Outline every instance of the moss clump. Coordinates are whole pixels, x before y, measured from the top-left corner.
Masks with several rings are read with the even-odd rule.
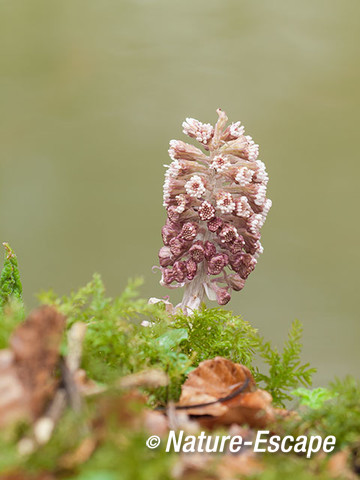
[[[360,381],[352,377],[346,377],[345,379],[332,382],[327,390],[327,398],[320,405],[312,406],[307,406],[299,409],[300,418],[294,422],[289,422],[287,428],[295,433],[326,436],[330,434],[336,436],[336,448],[340,449],[350,444],[354,444],[360,440]]]
[[[15,254],[8,243],[4,242],[3,245],[5,248],[5,255],[4,264],[0,276],[0,310],[2,310],[5,305],[10,302],[11,299],[14,298],[20,301],[22,300],[22,287],[16,254]]]
[[[159,405],[178,398],[181,386],[188,372],[202,361],[219,355],[249,366],[259,384],[270,391],[278,405],[293,397],[290,390],[298,387],[294,395],[306,398],[295,419],[286,420],[282,426],[284,434],[297,435],[304,434],[336,435],[338,448],[352,448],[359,441],[360,423],[359,399],[360,395],[360,383],[350,378],[342,382],[338,381],[322,392],[299,389],[299,384],[310,384],[312,369],[300,363],[301,345],[301,324],[294,321],[282,353],[261,338],[256,330],[239,316],[219,308],[199,310],[190,318],[178,313],[169,316],[163,304],[149,305],[146,300],[139,299],[137,293],[142,280],[131,281],[122,294],[114,299],[107,297],[100,275],[95,275],[90,283],[70,295],[59,298],[51,291],[40,295],[41,302],[54,305],[67,316],[67,329],[77,321],[85,322],[88,326],[84,343],[83,367],[89,377],[106,385],[107,389],[103,395],[86,401],[81,415],[68,411],[60,421],[49,443],[28,456],[20,456],[16,445],[28,427],[21,425],[21,435],[18,429],[0,432],[0,471],[18,470],[32,473],[48,471],[55,472],[57,478],[68,478],[80,480],[145,479],[151,478],[170,479],[174,463],[180,459],[176,454],[164,452],[162,448],[152,452],[144,445],[149,434],[131,426],[131,414],[123,421],[123,396],[111,387],[114,381],[124,375],[155,367],[167,372],[170,379],[170,386],[147,391],[149,405]],[[327,463],[328,459],[322,456],[306,459],[291,455],[262,455],[263,471],[252,476],[258,480],[316,478],[321,480],[329,478]],[[11,301],[0,315],[0,341],[5,348],[10,329],[23,317],[22,306]],[[74,454],[81,446],[84,439],[91,437],[96,443],[95,451],[83,462],[74,463]],[[269,367],[268,373],[260,373],[256,365],[259,358],[265,360]],[[143,320],[149,322],[147,327],[140,325]],[[113,407],[101,408],[102,402]],[[141,406],[134,416],[141,414]]]
[[[276,405],[283,405],[284,400],[291,398],[288,392],[301,384],[307,385],[311,384],[311,375],[315,370],[300,364],[301,345],[300,341],[302,329],[299,321],[293,324],[282,355],[267,342],[262,339],[254,328],[239,316],[219,308],[208,309],[204,307],[189,317],[179,313],[170,316],[161,303],[150,305],[144,300],[137,298],[137,290],[141,283],[139,279],[130,282],[123,293],[118,298],[112,299],[106,296],[104,286],[99,275],[94,275],[93,280],[84,287],[68,296],[59,298],[51,291],[40,295],[41,302],[54,305],[68,317],[68,327],[76,321],[84,321],[88,326],[84,347],[84,356],[83,365],[89,376],[95,380],[107,383],[122,375],[135,372],[150,367],[156,367],[166,371],[170,378],[170,388],[160,389],[154,393],[153,401],[161,403],[177,398],[186,374],[203,360],[220,356],[248,366],[261,386],[270,391]],[[269,375],[259,374],[255,361],[260,358],[269,363]],[[141,320],[147,320],[150,325],[144,328],[141,324]]]

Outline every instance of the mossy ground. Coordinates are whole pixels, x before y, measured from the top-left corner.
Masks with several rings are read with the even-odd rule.
[[[146,449],[145,442],[148,434],[110,417],[99,421],[99,405],[104,397],[115,399],[121,411],[122,393],[112,387],[119,377],[153,367],[159,368],[167,373],[170,379],[169,386],[145,390],[150,407],[162,405],[179,397],[181,386],[187,374],[203,360],[222,356],[249,367],[260,387],[266,389],[272,394],[275,405],[280,406],[289,401],[298,411],[297,417],[284,423],[284,432],[295,435],[300,433],[337,436],[337,449],[356,445],[360,438],[360,383],[354,379],[348,378],[343,381],[337,381],[321,391],[313,392],[300,386],[310,387],[313,369],[300,363],[301,345],[301,324],[294,321],[282,353],[265,341],[250,324],[231,312],[218,308],[208,309],[204,307],[190,318],[178,313],[169,316],[163,304],[150,305],[136,293],[142,281],[132,281],[117,299],[107,298],[103,283],[97,274],[89,284],[68,296],[60,298],[50,291],[39,295],[40,302],[55,305],[67,318],[67,329],[79,320],[87,324],[82,366],[89,378],[106,387],[106,393],[88,400],[81,414],[68,411],[60,421],[50,442],[29,456],[20,456],[17,450],[17,443],[28,427],[22,425],[0,432],[0,471],[19,469],[29,472],[51,471],[59,477],[86,480],[139,479],[169,479],[177,455]],[[252,476],[263,480],[303,478],[329,478],[326,467],[328,459],[323,457],[307,459],[297,455],[263,455],[265,470]],[[5,349],[11,330],[26,316],[19,302],[11,302],[3,308],[0,317],[0,346]],[[69,467],[63,460],[78,448],[82,441],[94,428],[101,432],[96,450],[85,463]],[[259,372],[257,365],[259,358],[268,363],[268,372]],[[67,345],[64,341],[61,353],[66,354]],[[143,320],[150,322],[150,326],[141,326]]]

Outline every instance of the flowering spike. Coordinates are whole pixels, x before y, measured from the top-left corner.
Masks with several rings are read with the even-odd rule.
[[[271,200],[265,197],[268,179],[264,163],[258,159],[259,147],[249,135],[245,135],[245,128],[239,121],[226,126],[228,120],[224,111],[217,109],[218,119],[215,127],[188,117],[183,124],[183,130],[186,135],[197,140],[209,154],[194,146],[178,140],[171,140],[169,154],[172,161],[166,170],[164,188],[164,205],[167,210],[168,218],[162,232],[164,246],[159,251],[160,269],[162,273],[161,284],[173,288],[186,286],[181,308],[187,313],[199,307],[205,295],[223,305],[231,299],[231,291],[239,291],[244,287],[245,281],[256,265],[257,259],[263,250],[260,240],[260,232],[271,206]]]

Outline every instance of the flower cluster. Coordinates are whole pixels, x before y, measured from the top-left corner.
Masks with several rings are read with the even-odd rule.
[[[160,266],[162,273],[161,284],[170,287],[186,286],[182,306],[185,311],[198,308],[205,294],[212,300],[216,300],[222,306],[231,299],[231,290],[240,291],[244,286],[245,280],[254,269],[258,258],[263,250],[260,240],[260,230],[264,223],[271,206],[271,200],[266,198],[266,190],[268,179],[264,163],[257,159],[259,148],[249,135],[245,135],[244,127],[238,121],[226,127],[227,119],[226,115],[220,108],[217,112],[219,117],[215,127],[200,122],[192,118],[187,118],[183,125],[184,133],[199,142],[208,155],[195,146],[176,140],[170,142],[169,154],[172,160],[166,171],[164,186],[164,205],[167,210],[167,220],[161,232],[164,244],[159,253]]]

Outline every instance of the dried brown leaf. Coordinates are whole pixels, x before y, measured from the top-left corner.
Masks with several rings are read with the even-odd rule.
[[[191,372],[182,387],[182,391],[178,407],[182,408],[186,407],[187,413],[196,417],[201,425],[210,428],[220,425],[247,424],[253,427],[264,427],[275,420],[275,411],[272,406],[272,397],[267,391],[256,389],[255,382],[248,368],[221,357],[217,357],[213,359],[201,362],[197,368]]]
[[[253,392],[246,392],[240,395],[236,399],[236,403],[234,402],[230,405],[228,405],[226,410],[222,415],[209,417],[199,418],[199,423],[203,426],[209,428],[213,428],[217,426],[236,424],[246,424],[254,428],[262,428],[275,420],[275,414],[272,405],[272,396],[266,391],[260,389]]]
[[[182,391],[178,406],[190,406],[213,402],[230,395],[243,386],[248,382],[248,384],[243,390],[249,392],[255,388],[255,382],[249,369],[242,365],[234,363],[227,359],[220,357],[215,357],[214,359],[206,360],[200,363],[198,367],[191,372],[182,387]],[[186,409],[188,414],[201,415],[212,415],[216,416],[224,414],[228,410],[228,406],[237,399],[235,398],[226,402],[220,402],[213,405]]]
[[[34,417],[38,417],[43,410],[46,403],[52,396],[57,385],[57,380],[54,374],[59,358],[59,349],[65,325],[65,317],[58,312],[54,307],[48,306],[43,306],[30,314],[23,324],[16,329],[10,340],[10,347],[14,354],[15,365],[18,377],[25,388],[30,406],[31,411]]]
[[[0,427],[19,419],[33,420],[39,417],[57,387],[58,381],[55,372],[59,359],[59,349],[65,324],[65,317],[57,312],[54,307],[44,306],[33,312],[14,332],[10,340],[10,349],[0,352]]]

